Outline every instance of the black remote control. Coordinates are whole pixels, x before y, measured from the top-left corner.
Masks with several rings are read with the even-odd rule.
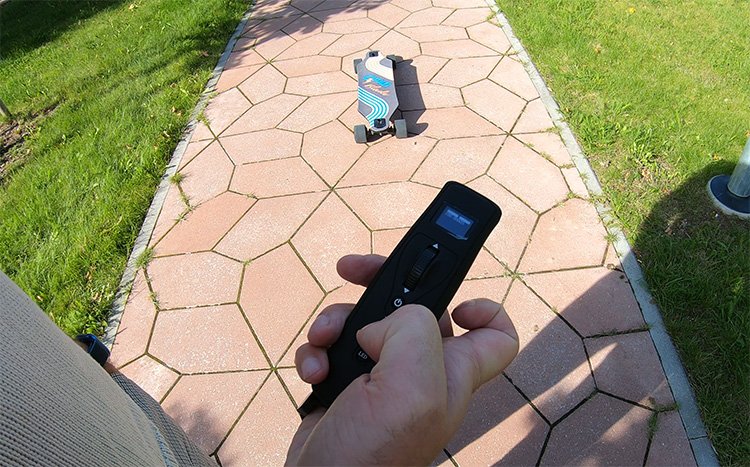
[[[371,371],[376,363],[357,345],[356,334],[358,330],[371,323],[381,320],[398,308],[407,304],[420,304],[431,310],[438,320],[454,296],[485,241],[500,219],[502,211],[495,203],[458,182],[448,182],[421,216],[406,234],[380,269],[348,317],[340,337],[328,350],[329,372],[327,379],[313,386],[313,393],[299,409],[300,416],[304,416],[318,406],[329,407],[340,393],[356,378]]]

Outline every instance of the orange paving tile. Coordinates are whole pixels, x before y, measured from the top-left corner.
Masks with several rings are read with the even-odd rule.
[[[502,302],[520,331],[521,352],[505,373],[478,391],[462,427],[434,463],[443,465],[530,464],[695,464],[679,414],[671,409],[673,398],[632,291],[581,179],[547,112],[522,64],[510,52],[510,43],[500,28],[487,20],[490,13],[483,0],[257,0],[253,15],[231,54],[205,115],[209,126],[199,121],[178,169],[183,177],[170,186],[149,243],[156,257],[137,274],[114,342],[113,360],[159,401],[200,447],[226,465],[281,464],[299,420],[295,410],[309,390],[292,369],[295,349],[304,342],[313,316],[331,303],[356,301],[364,289],[344,282],[335,272],[336,259],[347,253],[389,253],[446,180],[460,180],[499,203],[504,217],[486,243],[453,302],[484,296]],[[403,57],[395,72],[411,137],[403,140],[386,137],[365,145],[354,144],[351,126],[365,121],[357,112],[352,60],[373,47]]]

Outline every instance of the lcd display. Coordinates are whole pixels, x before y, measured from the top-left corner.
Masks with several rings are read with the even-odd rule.
[[[437,218],[436,223],[455,237],[461,239],[467,239],[466,235],[474,222],[473,220],[453,208],[449,206],[446,206]]]

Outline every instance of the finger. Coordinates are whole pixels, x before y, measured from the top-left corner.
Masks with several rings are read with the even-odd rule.
[[[454,335],[451,318],[449,312],[445,311],[438,321],[439,326],[442,337],[450,337]]]
[[[346,281],[363,286],[368,286],[384,262],[386,258],[379,255],[369,254],[367,255],[348,255],[341,258],[337,264],[337,272]]]
[[[301,379],[310,384],[316,384],[321,382],[328,376],[329,366],[327,354],[324,348],[314,346],[306,342],[296,350],[295,357],[295,367]]]
[[[502,306],[496,302],[485,298],[481,298],[465,301],[458,305],[454,310],[452,314],[453,321],[459,326],[464,329],[470,330],[485,327],[489,327],[504,332],[517,339],[517,334],[514,325]]]
[[[338,303],[326,307],[315,319],[307,333],[308,340],[312,345],[320,347],[328,347],[334,343],[339,337],[346,321],[354,306],[353,304],[344,304]]]
[[[321,408],[309,413],[301,422],[290,444],[287,454],[285,465],[299,465],[299,458],[304,445],[311,433],[325,413],[325,410]]]

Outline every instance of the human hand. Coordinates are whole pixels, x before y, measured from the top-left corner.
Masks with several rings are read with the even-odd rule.
[[[451,313],[455,323],[469,332],[454,338],[449,313],[445,312],[438,323],[426,307],[407,304],[379,322],[370,324],[358,332],[357,339],[361,347],[377,362],[370,374],[360,376],[343,391],[327,411],[321,408],[305,417],[293,439],[287,455],[287,464],[339,465],[370,464],[430,464],[460,426],[467,411],[472,394],[483,384],[496,376],[512,361],[518,350],[518,337],[511,321],[501,305],[487,299],[477,299],[462,303]],[[311,384],[322,382],[328,374],[327,348],[338,339],[353,304],[334,304],[323,310],[308,331],[308,342],[297,350],[295,364],[302,379]],[[366,287],[386,259],[376,255],[350,255],[341,259],[337,266],[340,277]]]

